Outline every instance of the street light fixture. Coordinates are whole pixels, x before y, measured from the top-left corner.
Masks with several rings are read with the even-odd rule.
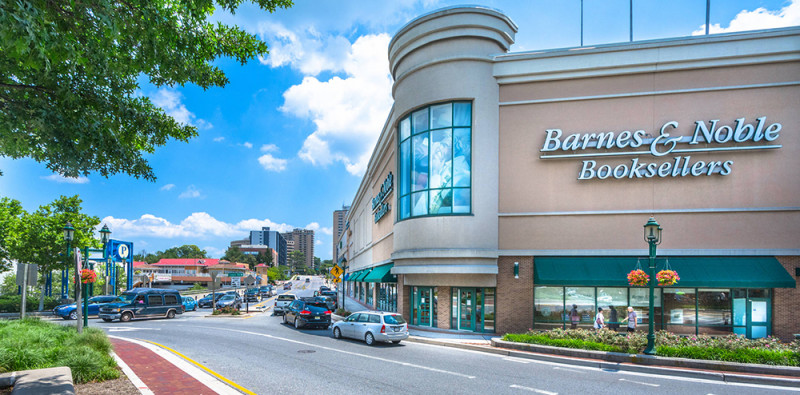
[[[74,228],[68,220],[63,229],[64,239],[67,244],[67,250],[65,262],[65,266],[62,272],[62,296],[61,294],[62,299],[67,299],[68,295],[68,290],[70,257],[71,242],[72,242],[74,235]]]
[[[112,233],[106,224],[104,224],[102,229],[99,231],[101,235],[101,239],[104,246],[104,248],[110,237],[111,232]]]
[[[107,244],[110,239],[111,231],[105,223],[102,228],[99,232],[100,232],[101,239],[103,246],[103,253],[104,263],[106,268],[106,272],[108,272],[108,264],[109,266],[107,251]],[[108,280],[107,275],[104,284],[104,290],[107,294]],[[92,266],[94,265],[92,262]],[[93,291],[92,294],[93,297]]]
[[[650,270],[649,293],[649,304],[647,346],[643,353],[654,356],[655,352],[654,311],[654,292],[656,279],[655,264],[657,245],[661,243],[662,239],[662,228],[656,221],[654,217],[650,217],[648,221],[644,226],[644,240],[649,244],[649,266]]]

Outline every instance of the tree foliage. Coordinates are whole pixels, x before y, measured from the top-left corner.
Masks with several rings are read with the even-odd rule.
[[[155,263],[162,259],[200,259],[207,258],[207,252],[199,248],[197,245],[188,244],[183,246],[169,248],[163,251],[158,251],[155,253],[148,253],[144,250],[139,253],[134,255],[134,261],[143,261],[149,263]]]
[[[142,154],[151,152],[171,139],[185,142],[197,135],[196,127],[181,124],[139,93],[139,79],[145,76],[156,86],[192,83],[204,88],[227,85],[229,79],[213,62],[220,57],[233,58],[242,64],[268,52],[266,44],[239,28],[206,20],[218,8],[234,13],[243,0],[99,0],[87,1],[11,0],[0,2],[0,155],[15,158],[29,157],[66,176],[75,177],[95,170],[105,177],[122,172],[154,182],[155,174]],[[270,12],[292,6],[291,0],[254,0],[260,7]]]
[[[292,251],[289,255],[289,263],[293,270],[297,270],[302,267],[305,267],[305,254],[300,251]]]

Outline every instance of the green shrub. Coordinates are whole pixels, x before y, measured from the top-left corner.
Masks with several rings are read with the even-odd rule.
[[[74,382],[99,381],[118,378],[119,374],[116,363],[109,354],[112,348],[110,343],[102,330],[95,328],[86,328],[83,334],[78,334],[74,327],[54,324],[36,319],[10,320],[0,321],[0,372],[6,372],[62,366],[71,367]]]
[[[342,308],[338,308],[337,310],[336,308],[335,314],[339,316],[346,317],[352,314],[351,312],[346,310]]]
[[[502,338],[507,341],[534,344],[568,348],[615,352],[625,352],[622,347],[597,342],[578,339],[553,339],[546,335],[520,334],[507,334]]]
[[[3,295],[0,299],[0,313],[19,313],[21,304],[21,295]],[[39,297],[35,294],[31,295],[28,295],[26,299],[26,311],[31,312],[38,311],[39,303]],[[45,297],[43,311],[51,311],[56,306],[60,304],[60,299],[56,297]]]
[[[656,353],[661,356],[708,360],[760,364],[788,366],[800,366],[800,354],[789,350],[779,351],[754,348],[736,349],[735,350],[720,348],[709,348],[698,346],[656,346]]]
[[[220,308],[215,310],[212,314],[213,315],[226,314],[236,315],[240,315],[241,314],[239,310],[235,308],[230,306],[225,306],[227,307]]]

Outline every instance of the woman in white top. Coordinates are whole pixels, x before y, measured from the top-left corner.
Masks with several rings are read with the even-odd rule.
[[[594,328],[600,330],[598,329],[603,329],[605,326],[604,320],[603,309],[602,308],[598,308],[598,312],[596,315],[594,324]]]

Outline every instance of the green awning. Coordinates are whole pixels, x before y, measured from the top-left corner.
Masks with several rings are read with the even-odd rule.
[[[359,274],[356,279],[356,281],[361,282],[363,282],[365,277],[370,273],[371,269],[363,269]]]
[[[348,278],[347,281],[356,281],[357,276],[362,272],[360,271],[356,271],[350,273]]]
[[[656,272],[663,269],[666,262],[677,272],[681,279],[675,287],[740,288],[795,288],[796,282],[792,277],[774,257],[657,257]],[[534,262],[534,285],[587,286],[628,286],[627,274],[636,267],[637,261],[641,263],[642,269],[648,272],[649,259],[633,257],[535,257]]]
[[[368,270],[358,270],[355,275],[351,276],[352,280],[353,281],[358,282],[362,281],[363,276],[365,276],[368,272]]]
[[[390,272],[393,266],[393,262],[389,264],[387,264],[373,268],[371,272],[361,280],[367,282],[380,283],[393,283],[397,282],[396,275],[391,274]]]

